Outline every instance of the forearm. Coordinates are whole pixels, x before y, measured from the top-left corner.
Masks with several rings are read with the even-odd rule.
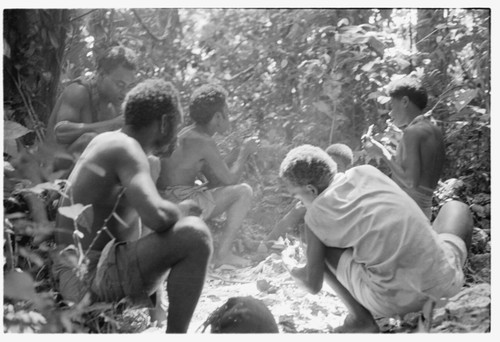
[[[57,124],[54,129],[54,132],[57,142],[63,144],[71,144],[75,141],[82,135],[89,132],[100,133],[117,129],[121,128],[122,124],[122,121],[115,118],[114,119],[93,123],[81,123],[66,121],[62,121]]]
[[[307,264],[302,267],[296,267],[292,269],[290,273],[292,277],[293,277],[297,284],[305,290],[312,294],[316,294],[321,290],[323,281],[323,276],[319,277],[317,275],[317,270],[315,270]]]
[[[394,179],[395,177],[399,182],[403,183],[406,187],[410,188],[414,185],[405,171],[395,160],[394,156],[392,156],[387,150],[387,155],[385,152],[382,158],[386,163],[389,167],[392,173]]]
[[[149,213],[142,215],[141,218],[144,223],[148,228],[157,233],[162,233],[167,231],[171,229],[179,219],[181,217],[181,213],[178,206],[168,201],[162,200],[162,203],[155,208]]]
[[[234,184],[238,182],[238,181],[241,177],[245,168],[245,164],[248,157],[248,155],[247,154],[239,153],[238,157],[234,163],[230,168],[231,174],[230,184]]]

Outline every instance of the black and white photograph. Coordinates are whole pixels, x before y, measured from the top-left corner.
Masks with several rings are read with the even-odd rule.
[[[2,9],[3,55],[2,91],[3,101],[3,335],[13,339],[20,334],[141,334],[154,338],[166,333],[195,335],[224,334],[259,334],[267,339],[308,334],[321,338],[364,333],[385,336],[420,334],[476,334],[487,340],[492,337],[492,292],[491,173],[492,55],[492,17],[496,9],[484,2],[426,7],[404,1],[396,7],[374,2],[361,7],[344,2],[283,4],[167,3],[144,8],[140,2],[88,7],[71,1],[60,7],[36,2],[28,6],[12,3]]]

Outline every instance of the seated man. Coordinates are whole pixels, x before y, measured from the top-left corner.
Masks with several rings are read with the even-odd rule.
[[[125,125],[120,131],[106,132],[95,137],[84,151],[70,175],[66,192],[67,196],[63,197],[56,224],[60,230],[56,235],[57,250],[53,255],[54,262],[52,271],[60,293],[65,300],[76,302],[88,297],[94,301],[118,302],[124,298],[133,305],[151,305],[157,291],[168,273],[167,289],[169,301],[167,327],[167,332],[176,333],[186,332],[201,293],[213,247],[210,233],[203,220],[192,216],[183,216],[178,206],[161,198],[151,177],[147,154],[164,150],[174,138],[181,113],[177,91],[170,83],[160,80],[148,80],[138,85],[128,93],[124,107]],[[72,204],[92,205],[93,217],[89,228],[83,221],[67,218],[61,208]],[[154,232],[141,238],[141,222]],[[89,263],[74,265],[67,261],[87,257]]]
[[[118,129],[123,126],[123,117],[120,107],[127,92],[135,79],[135,55],[133,51],[127,48],[119,46],[115,46],[108,49],[97,61],[97,73],[88,77],[79,78],[71,82],[64,90],[57,101],[48,122],[46,144],[59,149],[63,152],[71,155],[80,154],[85,148],[93,137],[100,133]],[[69,169],[73,163],[70,155],[66,158],[56,158],[54,162],[55,170]]]
[[[289,211],[278,223],[274,229],[270,232],[266,238],[266,241],[270,241],[275,240],[282,236],[291,228],[295,227],[304,220],[306,209],[303,204],[299,201],[292,210]],[[353,162],[353,152],[346,144],[337,143],[329,146],[326,151],[336,163],[338,172],[344,172],[349,168],[350,168]]]
[[[237,184],[244,170],[246,161],[251,154],[256,152],[257,144],[255,138],[249,138],[244,141],[235,162],[229,167],[221,155],[213,137],[215,133],[223,134],[229,127],[229,112],[226,102],[227,92],[222,88],[215,85],[204,85],[194,91],[191,98],[189,108],[190,116],[194,123],[180,131],[176,148],[169,158],[162,158],[161,172],[157,185],[163,197],[176,203],[188,199],[194,200],[203,211],[202,218],[207,219],[216,217],[225,212],[227,220],[222,240],[214,258],[215,265],[230,264],[243,266],[248,265],[248,261],[233,254],[231,248],[237,232],[250,208],[253,192],[251,187],[244,183]],[[208,184],[195,185],[200,173],[208,180]]]
[[[289,267],[292,276],[297,283],[312,293],[320,292],[324,278],[343,301],[349,312],[344,324],[337,328],[337,332],[375,332],[379,330],[373,316],[392,317],[420,310],[427,301],[453,296],[461,290],[464,282],[463,267],[471,240],[472,218],[467,205],[456,201],[449,202],[443,206],[432,226],[418,206],[398,185],[380,171],[369,165],[353,167],[345,173],[337,173],[335,164],[325,151],[310,145],[303,145],[290,151],[280,165],[280,176],[284,178],[290,192],[302,201],[307,209],[305,220],[307,227],[307,261],[305,267]]]
[[[395,157],[380,143],[370,136],[363,136],[364,146],[367,153],[382,158],[390,168],[392,173],[392,178],[419,206],[430,220],[431,218],[433,193],[441,176],[445,158],[445,149],[444,140],[441,130],[430,119],[427,115],[422,115],[427,103],[427,93],[418,80],[410,75],[389,84],[388,89],[392,108],[390,115],[397,127],[404,128],[402,137],[397,147]]]

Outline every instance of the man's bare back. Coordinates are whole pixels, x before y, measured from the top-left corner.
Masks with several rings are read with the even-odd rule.
[[[89,145],[79,160],[69,179],[67,195],[71,197],[74,204],[79,203],[84,205],[92,204],[93,212],[93,222],[90,233],[84,228],[79,229],[84,235],[81,245],[84,249],[88,248],[98,231],[103,228],[104,222],[112,213],[116,204],[115,212],[127,226],[127,227],[114,218],[110,219],[106,225],[109,232],[119,241],[131,241],[139,238],[141,232],[138,213],[132,206],[125,196],[120,195],[125,192],[127,184],[123,184],[120,178],[128,179],[127,175],[120,175],[120,168],[127,164],[142,172],[138,175],[144,183],[144,187],[151,192],[150,196],[154,196],[156,190],[151,179],[140,174],[148,175],[149,165],[146,155],[137,141],[125,134],[119,131],[104,133],[96,137]],[[56,225],[65,229],[65,233],[58,233],[57,242],[69,244],[73,243],[72,235],[73,225],[70,219],[60,215]],[[101,250],[111,238],[108,234],[102,233],[91,248],[95,250]],[[69,199],[65,198],[61,206],[71,205]]]
[[[398,146],[396,154],[396,160],[405,170],[411,168],[411,164],[414,159],[418,159],[418,167],[415,171],[417,174],[415,179],[419,181],[413,187],[420,187],[434,190],[442,173],[445,157],[445,149],[443,136],[440,129],[429,121],[430,120],[422,116],[416,118],[415,122],[409,125],[404,131],[402,142]],[[412,157],[411,153],[417,154]]]
[[[175,185],[181,185],[192,186],[205,163],[205,152],[204,148],[214,144],[213,138],[203,133],[196,131],[193,126],[189,126],[180,131],[178,135],[177,146],[171,156],[162,160],[162,166],[158,184],[158,189],[164,189],[168,186]]]

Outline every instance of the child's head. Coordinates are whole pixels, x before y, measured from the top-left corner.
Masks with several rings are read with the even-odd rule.
[[[352,166],[353,160],[353,153],[350,147],[345,144],[337,143],[329,146],[326,151],[335,162],[337,165],[337,172],[344,172]]]
[[[327,188],[335,175],[337,171],[337,165],[327,153],[322,149],[318,147],[310,145],[303,145],[290,150],[282,162],[280,168],[280,177],[284,178],[291,193],[299,197],[306,206],[318,195]]]
[[[205,84],[194,90],[190,100],[189,109],[189,114],[192,120],[196,123],[203,126],[208,124],[212,119],[216,113],[220,112],[223,116],[227,114],[225,110],[226,106],[227,91],[223,88],[214,84]]]

